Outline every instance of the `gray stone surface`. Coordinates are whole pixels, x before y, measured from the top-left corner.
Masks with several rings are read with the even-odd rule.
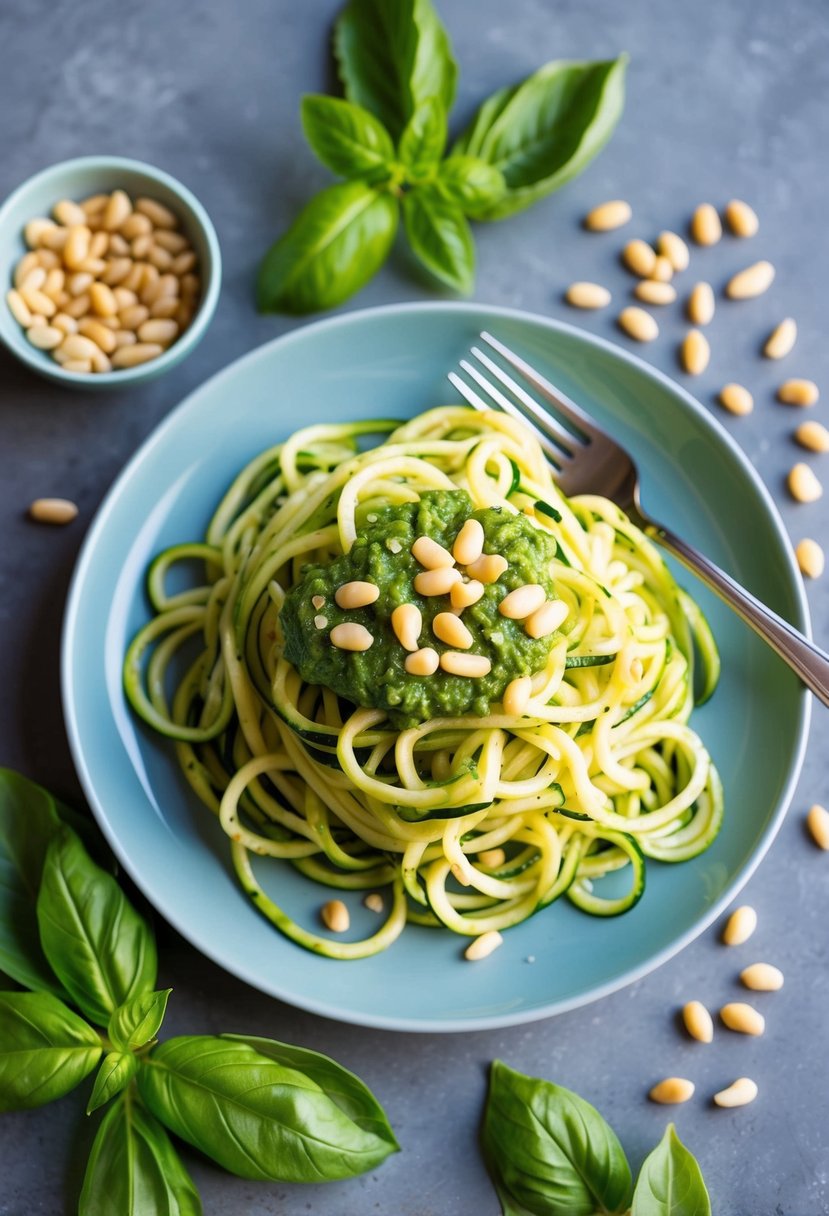
[[[143,157],[180,176],[202,199],[216,222],[225,258],[224,290],[209,338],[181,368],[145,389],[105,397],[64,394],[36,378],[0,351],[1,552],[0,563],[0,757],[73,800],[81,797],[62,728],[58,686],[59,629],[64,598],[77,548],[100,499],[129,455],[177,400],[230,360],[297,323],[255,316],[251,275],[264,248],[327,177],[301,141],[298,96],[330,82],[326,45],[336,0],[244,0],[240,3],[106,5],[96,0],[7,0],[0,8],[0,109],[3,133],[0,194],[53,160],[98,151]],[[343,1026],[282,1006],[220,972],[161,924],[162,982],[176,987],[167,1030],[247,1029],[326,1050],[362,1075],[384,1101],[405,1151],[370,1176],[351,1183],[309,1188],[256,1185],[226,1176],[192,1152],[185,1155],[211,1215],[315,1212],[320,1216],[494,1216],[499,1209],[475,1144],[488,1061],[499,1056],[521,1070],[554,1078],[586,1095],[613,1121],[635,1165],[661,1135],[670,1113],[645,1101],[648,1084],[668,1073],[695,1077],[699,1096],[674,1114],[680,1131],[701,1162],[718,1216],[808,1216],[829,1211],[829,1059],[827,945],[829,862],[804,835],[804,812],[813,801],[829,801],[825,712],[816,706],[809,753],[789,817],[745,896],[759,911],[760,927],[748,954],[725,951],[712,930],[652,976],[590,1007],[531,1026],[459,1036],[407,1036]],[[610,196],[630,198],[637,214],[630,235],[682,228],[697,201],[746,197],[763,222],[757,239],[697,253],[685,282],[704,276],[719,286],[733,269],[757,257],[770,257],[779,272],[772,292],[749,305],[722,308],[712,327],[712,367],[691,386],[741,444],[775,495],[792,536],[829,539],[827,500],[807,508],[787,500],[783,476],[799,454],[789,438],[799,414],[773,403],[773,388],[784,374],[805,374],[829,386],[827,343],[826,149],[829,145],[829,14],[824,0],[698,0],[693,4],[606,0],[440,0],[462,69],[457,125],[483,96],[551,58],[632,54],[627,114],[611,145],[580,180],[519,218],[478,229],[478,298],[579,321],[592,331],[616,338],[612,312],[573,318],[560,297],[574,277],[606,282],[622,300],[631,284],[616,262],[617,238],[589,238],[577,224],[587,207]],[[0,1216],[53,1216],[74,1210],[89,1129],[71,1098],[45,1110],[4,1117],[0,1126]],[[707,1049],[684,1040],[675,1023],[675,1009],[691,995],[716,1005],[738,994],[734,975],[749,955],[782,963],[787,984],[780,994],[758,1000],[769,1017],[765,1038],[745,1041],[722,1031]],[[434,296],[399,253],[351,307]],[[22,515],[32,497],[65,493],[82,507],[78,523],[62,531],[33,527]],[[798,348],[783,367],[760,361],[757,343],[784,314],[798,317]],[[741,1073],[757,1078],[761,1095],[754,1106],[731,1113],[712,1109],[708,1095]],[[660,313],[662,337],[643,353],[679,379],[675,350],[685,325],[676,309]],[[713,403],[717,387],[733,378],[753,388],[758,404],[752,417],[732,420]],[[829,645],[826,579],[808,587],[817,637]]]

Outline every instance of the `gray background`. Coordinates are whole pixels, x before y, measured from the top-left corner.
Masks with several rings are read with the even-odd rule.
[[[127,6],[93,0],[5,2],[0,9],[1,194],[54,160],[100,151],[144,158],[178,175],[204,202],[216,223],[225,259],[224,289],[209,337],[185,364],[154,385],[110,397],[69,395],[42,382],[0,351],[3,549],[0,570],[0,757],[71,799],[81,800],[59,713],[58,632],[66,589],[84,529],[121,465],[169,409],[217,369],[296,322],[255,316],[251,280],[260,254],[327,177],[301,141],[298,96],[329,86],[328,36],[335,0],[246,0],[183,5],[154,0]],[[644,1100],[648,1086],[666,1073],[692,1076],[698,1097],[674,1112],[680,1133],[699,1157],[719,1216],[774,1213],[803,1216],[829,1211],[827,912],[829,908],[829,861],[804,835],[804,813],[813,801],[829,801],[825,712],[817,706],[807,760],[788,820],[746,894],[761,916],[754,942],[738,952],[723,949],[713,929],[652,976],[586,1009],[526,1027],[458,1036],[407,1036],[339,1025],[283,1006],[221,973],[161,923],[162,983],[176,987],[166,1031],[241,1030],[269,1034],[327,1051],[363,1076],[386,1106],[404,1151],[370,1176],[345,1184],[306,1188],[250,1184],[224,1175],[195,1153],[184,1152],[209,1212],[494,1216],[499,1210],[475,1145],[488,1061],[501,1056],[517,1069],[559,1080],[592,1100],[613,1121],[635,1167],[660,1136],[671,1113]],[[829,145],[829,14],[824,0],[699,0],[693,4],[606,0],[440,0],[462,70],[455,128],[485,95],[555,57],[632,56],[626,114],[612,144],[578,181],[519,217],[478,230],[478,299],[564,317],[627,344],[614,330],[613,312],[576,316],[561,301],[561,292],[574,277],[604,281],[622,301],[631,283],[614,259],[622,238],[587,236],[577,223],[587,208],[608,197],[628,197],[636,212],[628,234],[652,237],[664,227],[682,230],[695,203],[745,197],[763,221],[758,238],[696,253],[685,284],[704,276],[718,286],[742,263],[768,256],[779,272],[771,293],[747,306],[723,308],[711,327],[712,366],[690,386],[742,445],[777,499],[791,535],[829,539],[829,501],[806,507],[787,500],[784,473],[802,454],[789,439],[800,414],[773,403],[773,388],[784,375],[803,374],[829,386],[827,342],[826,150]],[[0,1125],[0,1214],[18,1216],[73,1211],[90,1130],[71,1097],[45,1110],[5,1117]],[[714,1006],[740,995],[735,973],[755,957],[780,963],[787,976],[783,992],[757,998],[768,1018],[768,1033],[757,1041],[718,1032],[710,1048],[689,1043],[676,1028],[676,1008],[693,995]],[[435,296],[400,251],[351,307]],[[35,527],[23,517],[31,498],[62,494],[80,503],[80,519],[65,531]],[[781,366],[759,359],[758,342],[783,315],[796,315],[801,331],[796,352]],[[663,334],[645,356],[680,380],[675,351],[684,324],[678,308],[658,312]],[[711,1108],[709,1095],[742,1073],[756,1078],[762,1092],[753,1106],[730,1113]],[[758,404],[750,419],[731,419],[713,401],[719,385],[734,378],[753,389]],[[809,586],[816,638],[829,645],[827,579]]]

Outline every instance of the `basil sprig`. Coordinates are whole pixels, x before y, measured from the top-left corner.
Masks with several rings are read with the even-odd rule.
[[[448,123],[458,75],[449,39],[430,0],[350,0],[335,25],[334,47],[346,99],[312,95],[302,99],[302,124],[310,146],[325,166],[347,180],[316,195],[266,255],[259,269],[257,296],[260,310],[301,313],[337,306],[363,287],[386,260],[396,235],[400,208],[412,253],[431,275],[453,291],[469,293],[474,285],[476,255],[468,219],[492,220],[511,215],[556,190],[581,172],[608,140],[623,110],[626,56],[603,62],[552,61],[519,84],[502,89],[482,104],[468,128],[446,157]]]
[[[645,1160],[634,1190],[629,1163],[615,1132],[594,1107],[566,1088],[516,1072],[500,1061],[493,1062],[482,1131],[484,1155],[505,1216],[684,1216],[710,1216],[710,1202],[699,1166],[670,1123],[660,1144]]]
[[[0,1111],[37,1107],[71,1092],[100,1065],[85,1108],[89,1114],[105,1106],[90,1156],[79,1203],[79,1216],[159,1216],[201,1216],[199,1196],[166,1131],[172,1131],[234,1173],[249,1178],[297,1182],[317,1182],[354,1177],[378,1165],[399,1148],[382,1108],[360,1079],[323,1055],[270,1040],[237,1036],[184,1036],[157,1043],[171,989],[156,991],[156,953],[153,932],[108,872],[96,864],[64,816],[77,819],[41,788],[14,773],[0,769],[0,957],[6,974],[37,989],[32,992],[0,992]],[[18,914],[27,932],[17,932],[7,919]]]

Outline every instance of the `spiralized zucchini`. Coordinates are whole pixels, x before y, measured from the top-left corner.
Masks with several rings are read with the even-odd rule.
[[[615,505],[598,495],[564,499],[532,434],[507,416],[458,408],[436,408],[407,421],[312,426],[256,457],[234,480],[200,541],[172,547],[155,559],[147,580],[154,617],[137,634],[126,655],[124,679],[131,705],[152,728],[174,741],[183,775],[228,834],[235,871],[254,904],[286,937],[315,952],[337,959],[363,958],[392,944],[408,921],[471,936],[516,925],[564,894],[585,913],[611,916],[633,907],[644,891],[646,858],[679,863],[703,851],[716,835],[722,815],[721,784],[706,749],[688,722],[694,702],[694,652],[701,656],[703,695],[712,693],[718,674],[716,647],[700,610],[676,584],[657,551]],[[305,684],[284,657],[279,609],[307,563],[327,563],[349,549],[369,512],[415,499],[425,490],[464,488],[476,506],[526,513],[558,543],[551,576],[569,611],[521,718],[494,704],[486,717],[436,718],[404,730],[393,730],[383,711],[347,704],[325,688]],[[360,942],[336,940],[297,924],[261,887],[251,856],[285,861],[332,893],[391,889],[387,916],[378,931]],[[204,571],[198,585],[173,595],[166,590],[169,570],[181,561]],[[602,895],[599,880],[618,870],[630,877],[625,894]],[[368,436],[386,436],[374,447],[365,447]]]

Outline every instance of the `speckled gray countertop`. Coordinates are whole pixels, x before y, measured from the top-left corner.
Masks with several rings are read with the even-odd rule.
[[[0,559],[0,759],[72,799],[80,799],[60,713],[58,663],[61,614],[74,557],[98,503],[127,458],[170,408],[214,371],[297,323],[255,315],[251,279],[262,251],[326,177],[302,141],[298,118],[299,95],[329,85],[328,36],[336,0],[110,4],[95,0],[20,0],[0,6],[0,109],[3,119],[0,195],[39,168],[72,155],[106,151],[146,159],[178,175],[203,200],[217,226],[225,260],[224,289],[210,334],[194,356],[156,384],[112,397],[69,395],[50,387],[0,351],[1,554]],[[783,992],[763,1000],[769,1027],[763,1039],[738,1041],[721,1033],[707,1050],[682,1039],[674,1012],[692,994],[715,1004],[733,994],[739,963],[710,930],[655,974],[585,1009],[520,1028],[449,1036],[396,1034],[340,1025],[281,1005],[219,971],[161,923],[162,982],[177,989],[166,1031],[239,1029],[288,1039],[328,1052],[364,1077],[385,1104],[404,1150],[373,1174],[346,1184],[307,1188],[253,1184],[226,1176],[192,1151],[184,1153],[211,1216],[311,1211],[321,1216],[495,1216],[498,1207],[475,1142],[489,1060],[500,1056],[520,1070],[557,1079],[592,1100],[612,1120],[635,1166],[661,1134],[669,1114],[644,1100],[650,1082],[668,1073],[694,1076],[703,1096],[745,1072],[759,1081],[761,1096],[753,1106],[732,1112],[716,1110],[702,1097],[674,1112],[680,1133],[700,1159],[717,1216],[812,1216],[829,1211],[829,973],[827,969],[829,861],[804,834],[804,812],[813,801],[829,801],[826,712],[816,706],[808,756],[788,819],[745,895],[760,915],[756,954],[780,963],[787,977]],[[795,414],[772,401],[783,369],[757,357],[759,339],[785,314],[797,317],[801,335],[784,373],[810,376],[829,390],[827,205],[829,128],[829,13],[824,0],[699,0],[693,4],[606,0],[440,0],[462,69],[456,123],[484,96],[554,57],[632,56],[626,114],[610,146],[579,180],[518,218],[477,229],[479,268],[476,298],[562,317],[632,346],[614,330],[613,312],[573,317],[560,296],[573,278],[603,281],[622,299],[631,284],[614,257],[621,241],[590,239],[578,225],[587,208],[608,197],[627,197],[636,209],[631,236],[684,227],[695,203],[743,196],[757,208],[763,227],[749,248],[734,243],[699,255],[700,274],[720,285],[732,269],[756,256],[773,260],[778,276],[770,294],[714,321],[712,365],[691,387],[740,443],[777,499],[790,534],[829,540],[829,500],[803,507],[788,500],[783,478],[799,453],[790,440]],[[71,1100],[0,1121],[0,1216],[57,1216],[74,1210],[89,1131]],[[433,296],[399,253],[351,307]],[[80,503],[80,519],[64,531],[36,528],[22,514],[33,497],[61,493]],[[678,379],[675,347],[685,327],[677,309],[661,314],[662,336],[643,354]],[[755,413],[735,420],[715,405],[716,390],[733,378],[756,392]],[[829,575],[808,588],[816,639],[829,646]]]

